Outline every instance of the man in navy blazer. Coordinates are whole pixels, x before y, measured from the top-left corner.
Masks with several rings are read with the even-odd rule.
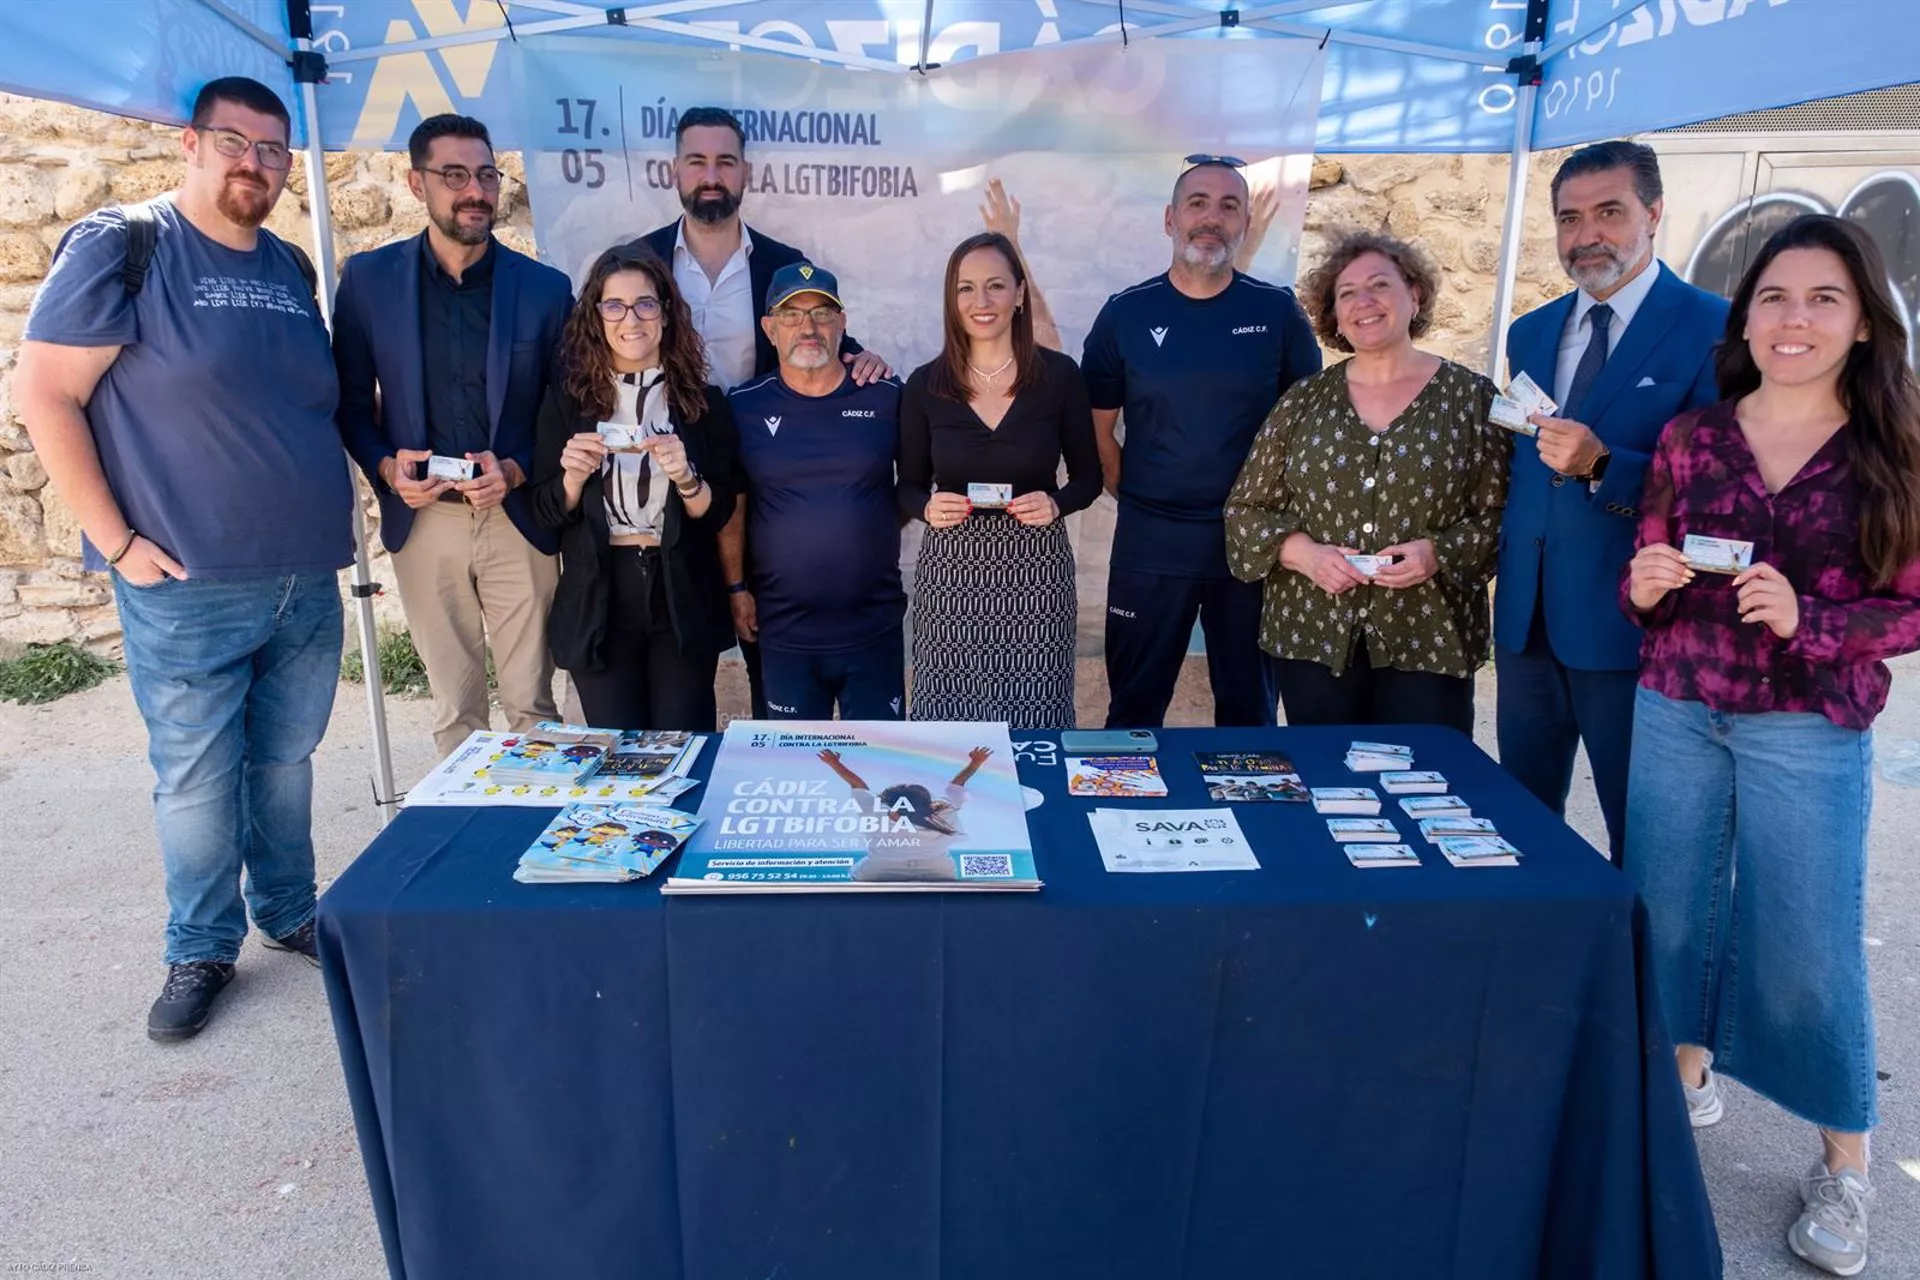
[[[485,659],[491,642],[501,704],[514,731],[556,716],[545,624],[558,579],[555,536],[534,520],[524,489],[532,464],[535,423],[571,304],[571,286],[564,274],[501,245],[492,235],[502,181],[484,124],[466,117],[440,114],[423,121],[410,138],[409,188],[425,204],[430,224],[423,234],[356,255],[345,263],[336,306],[334,344],[341,391],[338,421],[347,448],[379,495],[382,540],[391,553],[402,604],[433,693],[435,747],[444,755],[490,721]],[[471,479],[444,478],[450,460],[474,466]]]
[[[722,107],[691,107],[678,118],[673,173],[684,216],[639,238],[667,264],[693,312],[693,322],[705,345],[712,381],[727,391],[777,370],[779,357],[759,322],[772,279],[779,268],[809,260],[802,251],[746,226],[739,213],[747,182],[744,129],[737,116]],[[745,499],[720,534],[719,551],[749,682],[754,717],[767,718],[757,637],[757,606],[746,584]],[[892,372],[886,362],[843,332],[839,350],[856,384],[865,385]]]
[[[1577,748],[1584,740],[1616,865],[1620,858],[1641,633],[1617,607],[1617,586],[1633,551],[1643,479],[1664,424],[1682,412],[1718,400],[1711,355],[1727,320],[1727,301],[1683,282],[1653,255],[1653,237],[1664,207],[1657,155],[1645,145],[1616,140],[1580,148],[1560,166],[1552,185],[1559,257],[1578,289],[1515,320],[1506,343],[1509,373],[1525,373],[1560,406],[1556,416],[1536,416],[1537,438],[1517,438],[1501,534],[1495,602],[1498,744],[1503,766],[1557,813],[1564,813]]]

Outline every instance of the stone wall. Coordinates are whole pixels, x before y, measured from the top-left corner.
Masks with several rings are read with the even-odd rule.
[[[62,232],[72,221],[103,205],[145,199],[178,186],[183,166],[176,129],[0,94],[0,647],[73,638],[109,651],[119,633],[105,577],[81,571],[79,526],[51,487],[11,406],[8,390],[12,365],[33,294]],[[1485,358],[1507,171],[1504,157],[1380,155],[1319,159],[1314,168],[1302,259],[1310,263],[1329,236],[1342,227],[1381,229],[1422,243],[1445,270],[1447,281],[1426,346],[1477,368]],[[326,158],[336,246],[341,258],[424,228],[423,210],[406,189],[404,154],[343,152]],[[1545,184],[1557,155],[1536,157],[1515,306],[1527,310],[1568,287],[1553,255]],[[272,231],[313,249],[305,172],[297,158],[285,193],[267,225]],[[514,181],[503,196],[500,237],[515,248],[532,252],[532,222],[523,186]],[[399,623],[398,597],[388,594],[376,606],[383,618]],[[369,496],[365,504],[371,544],[377,547],[377,513]],[[375,580],[392,583],[383,555],[374,562]],[[520,158],[503,154],[501,167],[517,179]]]

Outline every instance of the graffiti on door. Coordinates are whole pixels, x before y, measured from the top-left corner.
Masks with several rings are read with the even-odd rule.
[[[1791,220],[1806,213],[1832,213],[1859,223],[1876,241],[1887,261],[1889,281],[1908,327],[1910,364],[1920,352],[1914,332],[1920,325],[1920,177],[1903,169],[1878,172],[1858,184],[1835,206],[1818,196],[1788,191],[1765,192],[1735,205],[1709,225],[1688,260],[1683,274],[1691,283],[1730,298],[1748,262],[1767,238]]]

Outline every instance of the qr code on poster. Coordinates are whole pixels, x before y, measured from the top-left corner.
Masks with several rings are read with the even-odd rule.
[[[960,855],[962,878],[1013,878],[1014,870],[1011,855],[1000,853],[989,854],[967,853]]]

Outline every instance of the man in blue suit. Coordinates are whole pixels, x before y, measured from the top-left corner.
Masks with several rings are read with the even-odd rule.
[[[404,610],[435,701],[434,740],[443,756],[490,722],[485,662],[490,641],[500,698],[512,730],[556,717],[545,624],[558,578],[555,537],[535,521],[524,491],[531,465],[536,420],[571,303],[571,286],[565,275],[508,248],[492,236],[502,181],[484,124],[466,117],[440,114],[423,121],[410,138],[409,188],[426,206],[429,224],[423,234],[356,255],[345,264],[336,307],[334,345],[341,390],[339,424],[346,446],[379,495],[382,539],[391,554]],[[458,480],[429,475],[430,458],[473,463],[473,477]]]
[[[1664,208],[1657,156],[1648,146],[1615,140],[1580,148],[1564,161],[1551,183],[1559,257],[1578,289],[1514,321],[1507,341],[1508,370],[1527,373],[1559,405],[1558,416],[1536,416],[1537,439],[1517,439],[1501,535],[1495,603],[1498,744],[1505,768],[1557,813],[1564,813],[1576,750],[1584,740],[1616,865],[1621,853],[1640,631],[1622,616],[1615,593],[1632,553],[1644,476],[1661,430],[1674,416],[1718,399],[1711,356],[1726,323],[1727,302],[1682,281],[1653,255],[1653,238]]]

